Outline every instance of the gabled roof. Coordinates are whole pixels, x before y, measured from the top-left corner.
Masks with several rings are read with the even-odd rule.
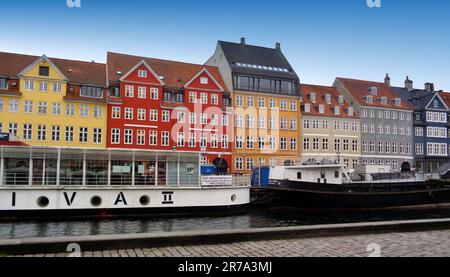
[[[441,98],[448,107],[450,107],[450,92],[444,92],[442,91],[438,93]]]
[[[432,93],[428,91],[415,89],[411,91],[409,91],[405,88],[399,87],[392,87],[392,88],[395,92],[403,101],[407,101],[414,109],[421,110],[426,109],[434,99],[435,97],[439,97],[439,98],[444,104],[445,108],[448,109],[448,105],[441,97],[438,93]]]
[[[306,104],[310,104],[311,108],[310,112],[306,112],[302,108],[302,115],[321,116],[335,117],[344,118],[351,118],[358,119],[358,116],[354,111],[353,116],[348,115],[348,110],[350,106],[349,102],[344,98],[344,101],[342,105],[340,105],[338,100],[339,96],[343,96],[339,92],[335,87],[316,85],[302,84],[301,90],[302,100],[302,105]],[[339,116],[335,115],[334,110],[335,106],[339,106],[341,110]],[[316,93],[316,100],[313,104],[310,97],[311,93]],[[319,113],[319,106],[323,104],[325,113],[323,114]],[[330,104],[327,104],[326,99],[327,94],[331,95],[331,100]]]
[[[19,76],[23,76],[25,75],[33,68],[38,64],[45,62],[49,63],[58,73],[64,80],[68,81],[68,79],[60,70],[49,58],[44,55],[37,59],[30,65],[21,71],[18,75]]]
[[[164,83],[151,67],[144,61],[146,60],[143,60],[140,62],[134,67],[130,70],[121,78],[120,77],[120,81],[122,81],[124,80],[140,67],[142,66],[140,65],[144,65],[147,69],[154,77],[159,83],[161,85],[165,85]]]
[[[108,78],[110,82],[118,82],[122,78],[123,74],[129,72],[138,63],[143,60],[153,69],[158,76],[162,76],[166,86],[177,89],[181,89],[194,77],[202,70],[206,68],[213,77],[223,88],[226,87],[217,67],[186,63],[136,56],[123,54],[108,52],[107,57]],[[118,74],[120,71],[122,74]]]
[[[189,81],[184,85],[184,87],[188,87],[199,77],[204,73],[210,78],[219,89],[219,90],[224,91],[223,87],[219,84],[207,69],[208,68],[204,68],[199,72]]]
[[[339,82],[352,96],[360,105],[368,107],[374,107],[392,109],[408,110],[412,110],[412,108],[407,101],[402,100],[400,106],[396,106],[394,103],[395,98],[401,98],[389,87],[384,83],[371,81],[352,79],[338,77],[335,82]],[[370,88],[375,86],[377,89],[377,95],[373,97],[373,103],[371,104],[366,101],[367,96],[371,95]],[[388,101],[386,106],[381,103],[381,97],[386,97]]]
[[[70,83],[83,84],[87,84],[105,87],[106,85],[106,65],[99,63],[71,60],[52,58],[48,58],[62,73],[68,79]],[[19,54],[0,52],[0,76],[3,76],[11,78],[17,78],[20,73],[41,57],[37,56]]]
[[[280,49],[274,48],[269,48],[239,43],[220,41],[218,43],[226,57],[233,72],[236,73],[261,76],[294,80],[298,80],[298,77],[294,70]],[[248,66],[241,66],[244,65],[251,65],[285,69],[289,72],[251,68]]]

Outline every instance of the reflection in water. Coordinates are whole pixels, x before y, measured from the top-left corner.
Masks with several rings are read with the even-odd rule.
[[[205,230],[242,229],[309,225],[343,223],[398,220],[417,219],[446,218],[450,217],[450,210],[403,212],[365,213],[308,213],[295,211],[286,211],[252,210],[249,214],[219,217],[165,218],[124,219],[71,221],[66,222],[60,221],[45,222],[45,221],[34,222],[0,223],[0,239],[11,239],[41,237],[79,236],[90,235],[123,234],[161,232],[173,232],[182,231]]]

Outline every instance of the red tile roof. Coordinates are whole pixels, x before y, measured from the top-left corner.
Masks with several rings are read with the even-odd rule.
[[[447,106],[450,107],[450,92],[439,92],[440,97],[442,98]]]
[[[227,89],[217,67],[173,61],[150,58],[108,52],[107,56],[108,78],[110,82],[117,82],[127,73],[140,62],[143,60],[153,69],[158,76],[163,76],[165,85],[172,88],[178,89],[183,88],[183,86],[199,73],[202,69],[206,68],[223,89]],[[122,74],[116,74],[119,70]]]
[[[401,106],[396,106],[394,102],[395,98],[400,98],[392,89],[388,87],[385,83],[353,79],[341,78],[337,77],[336,81],[343,85],[346,89],[354,98],[358,102],[363,106],[395,109],[412,110],[411,106],[406,102],[401,100]],[[370,88],[375,86],[378,90],[377,95],[373,97],[373,103],[367,103],[365,97],[371,95]],[[383,105],[381,102],[381,97],[387,97],[387,105]]]
[[[87,84],[105,87],[106,85],[106,64],[63,59],[53,58],[49,58],[50,61],[54,63],[63,74],[68,78],[70,83]],[[20,54],[0,52],[0,76],[13,77],[17,77],[19,73],[29,66],[38,59],[41,57],[37,56],[27,55]]]
[[[321,116],[335,117],[344,118],[353,118],[355,119],[360,118],[354,112],[352,116],[348,114],[349,103],[344,99],[344,104],[340,105],[337,97],[341,96],[338,90],[334,87],[315,85],[303,84],[301,85],[302,105],[302,115]],[[303,104],[311,104],[311,109],[309,113],[305,112]],[[336,106],[340,106],[340,115],[336,117],[334,110]],[[331,103],[327,105],[325,96],[328,94],[331,96]],[[324,114],[319,113],[319,105],[325,105]],[[311,92],[316,94],[316,101],[313,103],[310,96]]]

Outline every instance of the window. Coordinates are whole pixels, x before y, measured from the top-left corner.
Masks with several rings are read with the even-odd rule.
[[[247,96],[247,107],[249,107],[253,108],[255,106],[254,103],[254,97],[252,96]]]
[[[202,133],[201,135],[200,133],[200,147],[203,149],[207,147],[207,134]]]
[[[46,125],[38,125],[38,129],[37,140],[43,142],[41,141],[46,141]]]
[[[244,126],[244,122],[243,122],[244,120],[242,115],[236,115],[236,124],[235,124],[237,128],[243,128]]]
[[[229,126],[229,116],[227,115],[223,115],[222,118],[222,126]]]
[[[310,150],[310,139],[308,138],[304,138],[303,143],[303,149],[306,150]]]
[[[74,140],[74,127],[70,126],[66,126],[65,131],[65,141],[68,142],[73,142]]]
[[[287,100],[284,100],[284,99],[280,101],[280,110],[283,111],[287,111]]]
[[[211,148],[218,148],[218,135],[216,134],[211,134],[211,140],[210,145],[211,143]]]
[[[266,127],[266,118],[262,116],[258,118],[258,128],[261,129],[265,129]]]
[[[290,121],[290,130],[295,131],[297,130],[297,119],[295,118],[291,118]]]
[[[42,76],[49,76],[49,67],[47,66],[39,66],[39,75]]]
[[[66,107],[66,116],[74,116],[75,114],[75,108],[74,104],[67,104]]]
[[[236,96],[236,106],[239,107],[243,107],[243,96]]]
[[[325,106],[323,105],[319,105],[319,112],[320,114],[324,114],[325,112]]]
[[[8,87],[8,82],[6,78],[0,78],[0,89],[7,89]]]
[[[184,94],[182,93],[176,93],[175,96],[175,102],[183,103],[184,101]]]
[[[269,128],[272,130],[276,130],[277,128],[277,118],[275,117],[271,117],[270,119],[269,126],[270,124]]]
[[[33,113],[33,101],[27,100],[25,101],[24,102],[24,113]]]
[[[86,127],[80,127],[79,130],[79,143],[88,143],[88,128]]]
[[[196,134],[194,133],[190,133],[189,136],[189,143],[188,143],[191,148],[196,146]]]
[[[303,128],[305,129],[309,129],[310,127],[310,121],[305,119],[304,121],[303,119]]]
[[[16,113],[19,111],[19,101],[17,100],[9,100],[9,112]]]
[[[236,136],[235,143],[236,150],[237,149],[243,149],[243,137],[241,136]]]
[[[193,91],[189,92],[189,102],[192,103],[197,103],[197,93],[195,92],[191,92]]]
[[[254,128],[254,120],[253,116],[249,115],[247,115],[246,118],[246,124],[247,128],[251,128],[250,129]]]
[[[111,143],[114,144],[120,144],[120,129],[112,129],[111,134]]]
[[[53,92],[60,93],[62,92],[62,83],[53,83]]]
[[[290,149],[293,150],[297,150],[297,139],[293,138],[291,138],[290,145]]]
[[[224,149],[230,148],[229,147],[229,142],[228,135],[222,135],[221,143],[221,147]]]
[[[146,78],[147,76],[147,71],[145,70],[138,70],[138,77],[141,78]]]
[[[25,90],[29,91],[33,91],[34,89],[34,81],[30,80],[25,80],[24,85],[25,83]]]
[[[247,147],[245,148],[250,149],[254,149],[254,138],[250,136],[248,136],[247,139]]]
[[[47,114],[47,102],[39,102],[38,105],[38,113],[44,115],[42,114]]]
[[[18,124],[16,123],[9,123],[9,129],[8,133],[14,136],[18,136]]]
[[[103,108],[101,107],[95,106],[94,109],[94,117],[97,118],[102,118],[103,116]]]
[[[270,99],[269,101],[269,105],[270,109],[275,109],[276,107],[276,100],[274,99]]]
[[[244,164],[243,166],[244,160],[243,158],[235,158],[235,169],[238,171],[242,171],[244,168]]]
[[[283,130],[287,130],[287,119],[285,118],[281,118],[280,123],[280,128]]]
[[[162,113],[162,122],[170,122],[170,111],[166,110],[163,110]]]
[[[61,113],[61,104],[59,103],[53,103],[52,110],[52,114],[55,115],[60,115]]]
[[[133,118],[133,108],[125,108],[125,119],[130,120],[134,119]]]
[[[219,103],[219,99],[218,94],[212,94],[211,97],[211,104],[214,105],[218,105]]]
[[[159,89],[157,88],[150,88],[150,99],[154,100],[158,100],[159,98]]]
[[[203,84],[208,84],[209,80],[207,77],[201,77],[200,79],[200,83]]]
[[[146,97],[147,93],[147,89],[148,88],[144,87],[139,86],[138,89],[138,98],[141,99],[146,99],[147,95]]]
[[[424,145],[419,143],[415,145],[415,151],[416,155],[423,155],[424,153]]]
[[[144,130],[137,130],[137,145],[145,145],[146,135],[146,131]]]
[[[84,97],[98,98],[102,98],[103,96],[102,92],[102,88],[89,86],[82,86],[81,88],[80,95]]]
[[[80,105],[80,116],[83,117],[88,117],[89,115],[89,106],[85,105]]]
[[[254,164],[254,159],[252,158],[247,158],[246,161],[246,170],[251,171],[249,170],[253,170]]]
[[[305,103],[304,108],[305,113],[310,113],[311,111],[311,105],[310,104],[306,104]]]
[[[161,134],[161,145],[164,146],[169,146],[169,132],[165,131],[164,130]]]
[[[219,124],[219,115],[215,114],[212,114],[211,117],[211,125],[216,126],[220,125]]]
[[[185,134],[182,132],[181,132],[177,134],[177,146],[180,147],[184,147],[185,145]]]
[[[208,94],[206,93],[201,93],[200,96],[200,103],[203,104],[208,104]]]
[[[167,91],[165,93],[164,91],[163,100],[164,101],[168,102],[172,101],[172,93]]]
[[[149,145],[156,146],[158,142],[158,132],[156,131],[150,131],[149,138]]]
[[[291,100],[290,103],[290,111],[292,112],[296,112],[298,109],[298,102],[294,100]]]
[[[137,120],[141,121],[145,121],[146,119],[146,110],[144,109],[139,108],[137,114]]]
[[[60,126],[52,126],[52,130],[51,139],[53,142],[59,142],[60,140],[60,133],[61,131]]]
[[[3,112],[4,108],[4,103],[3,99],[0,99],[0,112]]]
[[[177,119],[178,123],[180,124],[184,124],[185,122],[185,113],[183,112],[178,112]]]
[[[287,139],[285,138],[281,138],[280,141],[280,149],[283,150],[288,150]]]
[[[261,108],[265,108],[266,106],[265,98],[259,97],[258,100],[258,107]]]
[[[269,140],[269,144],[270,150],[276,150],[277,141],[275,137],[270,137]]]
[[[208,122],[208,114],[204,113],[203,113],[201,114],[200,115],[200,124],[207,124]]]
[[[133,143],[133,130],[129,129],[125,129],[124,132],[124,143],[128,145],[134,144]]]
[[[23,139],[27,141],[33,140],[32,139],[32,125],[30,124],[24,124],[23,127]]]
[[[196,121],[197,117],[197,114],[195,113],[189,113],[189,124],[196,124],[197,120]]]
[[[125,88],[125,95],[126,97],[130,97],[130,98],[134,97],[134,86],[130,85],[126,85]]]

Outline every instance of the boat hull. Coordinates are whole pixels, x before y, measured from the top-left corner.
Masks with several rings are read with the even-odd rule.
[[[433,185],[421,182],[416,183],[394,184],[389,183],[372,185],[366,184],[348,186],[326,185],[287,181],[282,181],[277,184],[269,186],[268,191],[272,196],[271,206],[276,207],[291,207],[310,210],[354,211],[405,209],[435,208],[444,207],[448,207],[450,203],[450,187],[441,185]]]
[[[89,217],[109,218],[123,216],[131,217],[136,216],[170,216],[204,214],[217,214],[241,211],[248,207],[250,200],[249,187],[188,188],[169,187],[148,189],[136,187],[116,188],[62,188],[58,189],[52,188],[19,188],[0,188],[0,221],[32,219],[45,219],[54,218],[75,219]]]

